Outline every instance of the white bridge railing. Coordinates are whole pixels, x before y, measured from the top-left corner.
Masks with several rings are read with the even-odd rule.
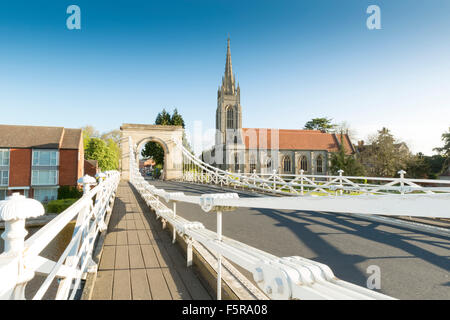
[[[363,177],[355,176],[343,176],[343,171],[339,170],[339,175],[305,175],[301,169],[300,174],[277,174],[275,170],[270,174],[230,172],[213,167],[197,158],[182,146],[173,141],[182,150],[183,158],[183,181],[204,184],[215,184],[224,187],[239,188],[277,195],[282,197],[264,197],[240,199],[218,200],[218,204],[224,204],[232,206],[249,207],[273,209],[306,210],[354,213],[358,214],[426,217],[441,218],[450,218],[450,180],[412,179],[405,178],[405,171],[399,171],[400,178]]]
[[[0,202],[0,220],[5,220],[5,232],[1,235],[5,241],[5,250],[0,256],[0,299],[25,299],[25,288],[28,282],[37,274],[47,276],[34,293],[32,299],[42,299],[50,287],[57,279],[57,286],[55,299],[74,299],[82,281],[88,272],[95,272],[97,267],[91,258],[95,240],[98,233],[106,229],[105,220],[105,215],[111,211],[120,177],[120,173],[115,170],[98,174],[99,184],[90,190],[90,185],[97,184],[94,178],[87,176],[83,177],[79,183],[83,183],[84,194],[80,199],[24,241],[26,235],[25,224],[26,219],[44,214],[44,208],[38,201],[26,198],[18,194],[14,194],[6,200]],[[61,231],[74,219],[76,219],[73,235],[70,242],[57,261],[52,261],[39,255]]]
[[[164,225],[168,223],[173,226],[173,240],[175,241],[177,234],[185,239],[188,245],[187,250],[188,266],[191,262],[192,252],[192,243],[196,241],[218,255],[217,285],[217,298],[221,299],[221,276],[222,256],[250,272],[260,289],[271,299],[392,299],[391,297],[339,279],[335,277],[332,271],[327,265],[297,256],[281,258],[222,235],[222,213],[233,210],[237,207],[245,205],[244,201],[249,201],[246,206],[252,206],[251,201],[257,199],[240,199],[236,193],[205,194],[200,196],[190,196],[180,192],[168,192],[150,185],[141,175],[136,165],[133,144],[130,137],[130,180],[147,204],[153,209]],[[199,205],[206,212],[215,212],[217,219],[217,228],[216,232],[206,229],[202,223],[189,221],[176,214],[176,202],[185,202]],[[162,199],[167,203],[172,203],[172,209],[165,205]],[[273,201],[275,197],[270,197],[268,202]]]

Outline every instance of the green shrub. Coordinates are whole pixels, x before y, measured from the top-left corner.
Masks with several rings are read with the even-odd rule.
[[[60,186],[60,187],[58,190],[58,199],[77,199],[81,198],[82,194],[82,190],[81,190],[74,186]]]
[[[69,207],[79,199],[61,199],[59,200],[54,200],[50,201],[47,205],[47,213],[51,213],[58,214],[62,212]]]

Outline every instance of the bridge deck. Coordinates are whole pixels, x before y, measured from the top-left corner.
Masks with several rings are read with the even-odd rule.
[[[122,181],[119,186],[105,241],[102,255],[99,265],[97,277],[93,288],[92,299],[97,300],[126,300],[130,299],[137,300],[206,299],[212,298],[193,271],[186,267],[185,259],[180,251],[171,242],[170,236],[161,228],[160,224],[134,189],[126,182]]]

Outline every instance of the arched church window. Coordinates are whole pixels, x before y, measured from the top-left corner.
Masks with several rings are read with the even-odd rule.
[[[228,106],[226,112],[226,117],[227,129],[234,129],[234,111],[232,106]]]
[[[300,169],[305,171],[306,173],[308,170],[308,165],[306,156],[302,156],[300,160]]]
[[[316,164],[317,170],[318,173],[322,173],[323,171],[323,159],[321,155],[319,155],[316,160]]]
[[[256,161],[254,156],[252,155],[250,158],[250,173],[251,173],[255,172],[253,171],[256,170]]]
[[[285,156],[283,159],[283,171],[286,173],[291,172],[291,160],[289,156]]]
[[[234,170],[236,173],[239,169],[239,160],[238,155],[236,152],[234,155]]]
[[[271,170],[272,168],[272,160],[269,156],[266,161],[266,166],[267,170]]]

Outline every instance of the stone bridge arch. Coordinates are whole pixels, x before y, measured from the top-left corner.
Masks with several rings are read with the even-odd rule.
[[[174,140],[182,146],[183,127],[179,126],[145,125],[147,124],[123,124],[120,128],[122,136],[121,139],[121,150],[122,154],[121,163],[121,170],[123,179],[129,180],[129,163],[130,159],[129,150],[129,137],[131,137],[134,145],[133,147],[136,154],[137,167],[139,164],[139,150],[146,142],[153,141],[158,143],[164,148],[164,157],[163,180],[174,180],[182,178],[182,153],[180,149],[176,147]]]

